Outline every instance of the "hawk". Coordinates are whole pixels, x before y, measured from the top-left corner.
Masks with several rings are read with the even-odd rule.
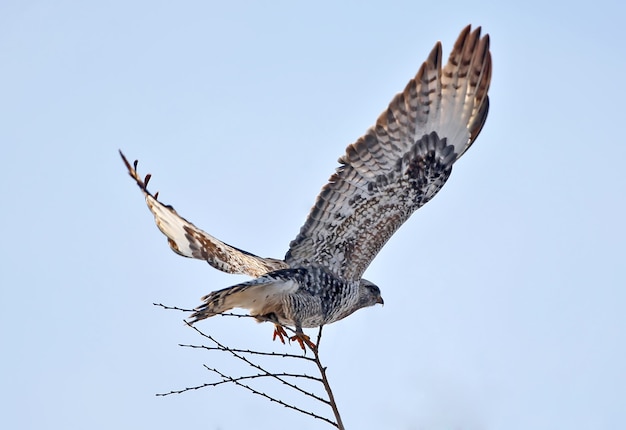
[[[215,268],[228,273],[249,275],[255,279],[207,294],[191,316],[190,324],[237,307],[246,308],[257,320],[275,322],[274,335],[284,342],[285,326],[295,327],[295,335],[291,339],[315,348],[302,329],[317,327],[343,319],[357,310],[383,302],[379,287],[361,277],[373,259],[392,235],[415,211],[433,198],[449,178],[453,165],[473,143],[484,125],[489,109],[488,91],[492,67],[488,35],[481,36],[481,27],[472,30],[468,24],[460,34],[446,64],[442,68],[442,45],[437,43],[415,76],[363,136],[347,147],[346,152],[338,161],[340,165],[323,188],[299,233],[291,243],[284,259],[264,258],[222,242],[180,216],[173,207],[162,203],[147,188],[150,175],[142,179],[137,172],[137,160],[132,166],[120,150],[124,163],[141,190],[160,230],[167,237],[171,249],[182,256],[204,260]]]

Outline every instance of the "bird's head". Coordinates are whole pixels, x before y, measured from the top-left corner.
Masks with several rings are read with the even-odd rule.
[[[376,304],[384,305],[384,302],[379,287],[373,283],[365,279],[360,279],[359,307],[363,307],[372,306]]]

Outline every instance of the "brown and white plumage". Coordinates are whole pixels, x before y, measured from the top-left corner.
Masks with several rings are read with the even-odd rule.
[[[179,255],[186,257],[205,260],[216,269],[233,274],[245,274],[250,276],[257,277],[269,272],[290,267],[284,261],[271,258],[262,258],[227,244],[206,233],[179,215],[172,206],[164,204],[158,200],[158,192],[154,195],[148,191],[147,186],[152,175],[147,174],[144,180],[136,172],[137,160],[131,165],[120,150],[121,156],[131,176],[136,182],[145,195],[147,206],[154,215],[156,225],[167,238],[170,248]]]
[[[291,265],[316,263],[328,267],[341,277],[358,280],[387,240],[413,212],[431,199],[447,180],[453,163],[466,151],[476,138],[486,119],[488,107],[487,91],[491,72],[488,35],[480,39],[480,27],[471,33],[469,25],[463,30],[445,67],[441,67],[441,44],[437,43],[415,77],[407,85],[404,91],[396,95],[385,112],[380,115],[375,125],[346,150],[346,154],[339,159],[340,166],[319,195],[314,207],[296,239],[292,242],[286,260]]]
[[[144,181],[122,154],[129,172],[146,195],[146,200],[160,230],[167,236],[171,248],[180,255],[206,260],[214,267],[225,272],[248,274],[256,279],[208,294],[192,316],[194,322],[237,307],[249,309],[252,315],[284,325],[293,325],[300,334],[302,327],[314,327],[336,321],[363,307],[383,302],[378,287],[362,278],[363,273],[386,242],[414,211],[429,201],[447,181],[454,163],[473,143],[484,125],[489,107],[488,91],[491,75],[491,60],[488,35],[480,37],[480,27],[472,31],[469,25],[460,34],[446,65],[442,67],[442,44],[437,43],[415,77],[409,81],[403,92],[396,95],[373,127],[347,149],[339,161],[340,165],[322,190],[298,235],[292,242],[284,260],[259,257],[222,242],[180,217],[172,207],[163,204],[147,190],[148,175]]]

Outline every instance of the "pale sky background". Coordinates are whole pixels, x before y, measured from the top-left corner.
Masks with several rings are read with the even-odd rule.
[[[140,161],[140,173],[153,173],[151,187],[186,218],[223,240],[263,256],[282,257],[346,146],[363,134],[417,70],[437,40],[442,40],[446,59],[459,32],[468,22],[491,34],[494,67],[489,118],[478,141],[457,165],[443,192],[411,218],[380,253],[365,275],[381,287],[386,306],[366,309],[326,329],[321,350],[347,429],[475,430],[626,429],[626,180],[624,176],[626,73],[623,2],[598,1],[582,3],[447,1],[315,2],[315,6],[298,2],[8,1],[0,2],[0,178],[1,204],[0,297],[0,427],[32,429],[192,428],[215,429],[331,428],[234,387],[208,389],[162,398],[154,394],[215,380],[201,365],[230,369],[228,356],[177,347],[177,343],[202,343],[202,339],[182,323],[183,314],[154,307],[153,301],[192,308],[202,295],[246,279],[221,273],[202,262],[184,259],[171,252],[117,154],[118,148]],[[198,327],[233,346],[297,352],[297,348],[271,343],[272,326],[228,318],[213,318]],[[308,403],[280,386],[263,385],[269,392],[306,407]]]

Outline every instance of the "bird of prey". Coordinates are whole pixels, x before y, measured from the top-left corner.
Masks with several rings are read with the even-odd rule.
[[[366,133],[347,148],[345,154],[338,159],[339,165],[319,194],[301,230],[291,243],[284,259],[264,258],[222,242],[183,218],[170,206],[162,203],[146,188],[151,175],[141,178],[137,172],[137,160],[132,166],[120,151],[129,173],[143,192],[158,227],[167,238],[171,249],[182,256],[205,260],[212,266],[224,272],[249,275],[255,279],[207,294],[191,316],[191,323],[237,308],[244,308],[260,321],[272,321],[275,325],[274,338],[286,336],[284,325],[296,328],[293,339],[312,348],[316,347],[301,329],[317,327],[340,320],[361,308],[383,303],[380,290],[375,284],[362,278],[363,273],[387,241],[412,213],[433,198],[449,178],[453,165],[473,143],[484,125],[489,107],[488,91],[492,67],[488,35],[481,36],[481,29],[466,26],[460,34],[446,64],[442,68],[442,46],[437,43],[417,73]]]

